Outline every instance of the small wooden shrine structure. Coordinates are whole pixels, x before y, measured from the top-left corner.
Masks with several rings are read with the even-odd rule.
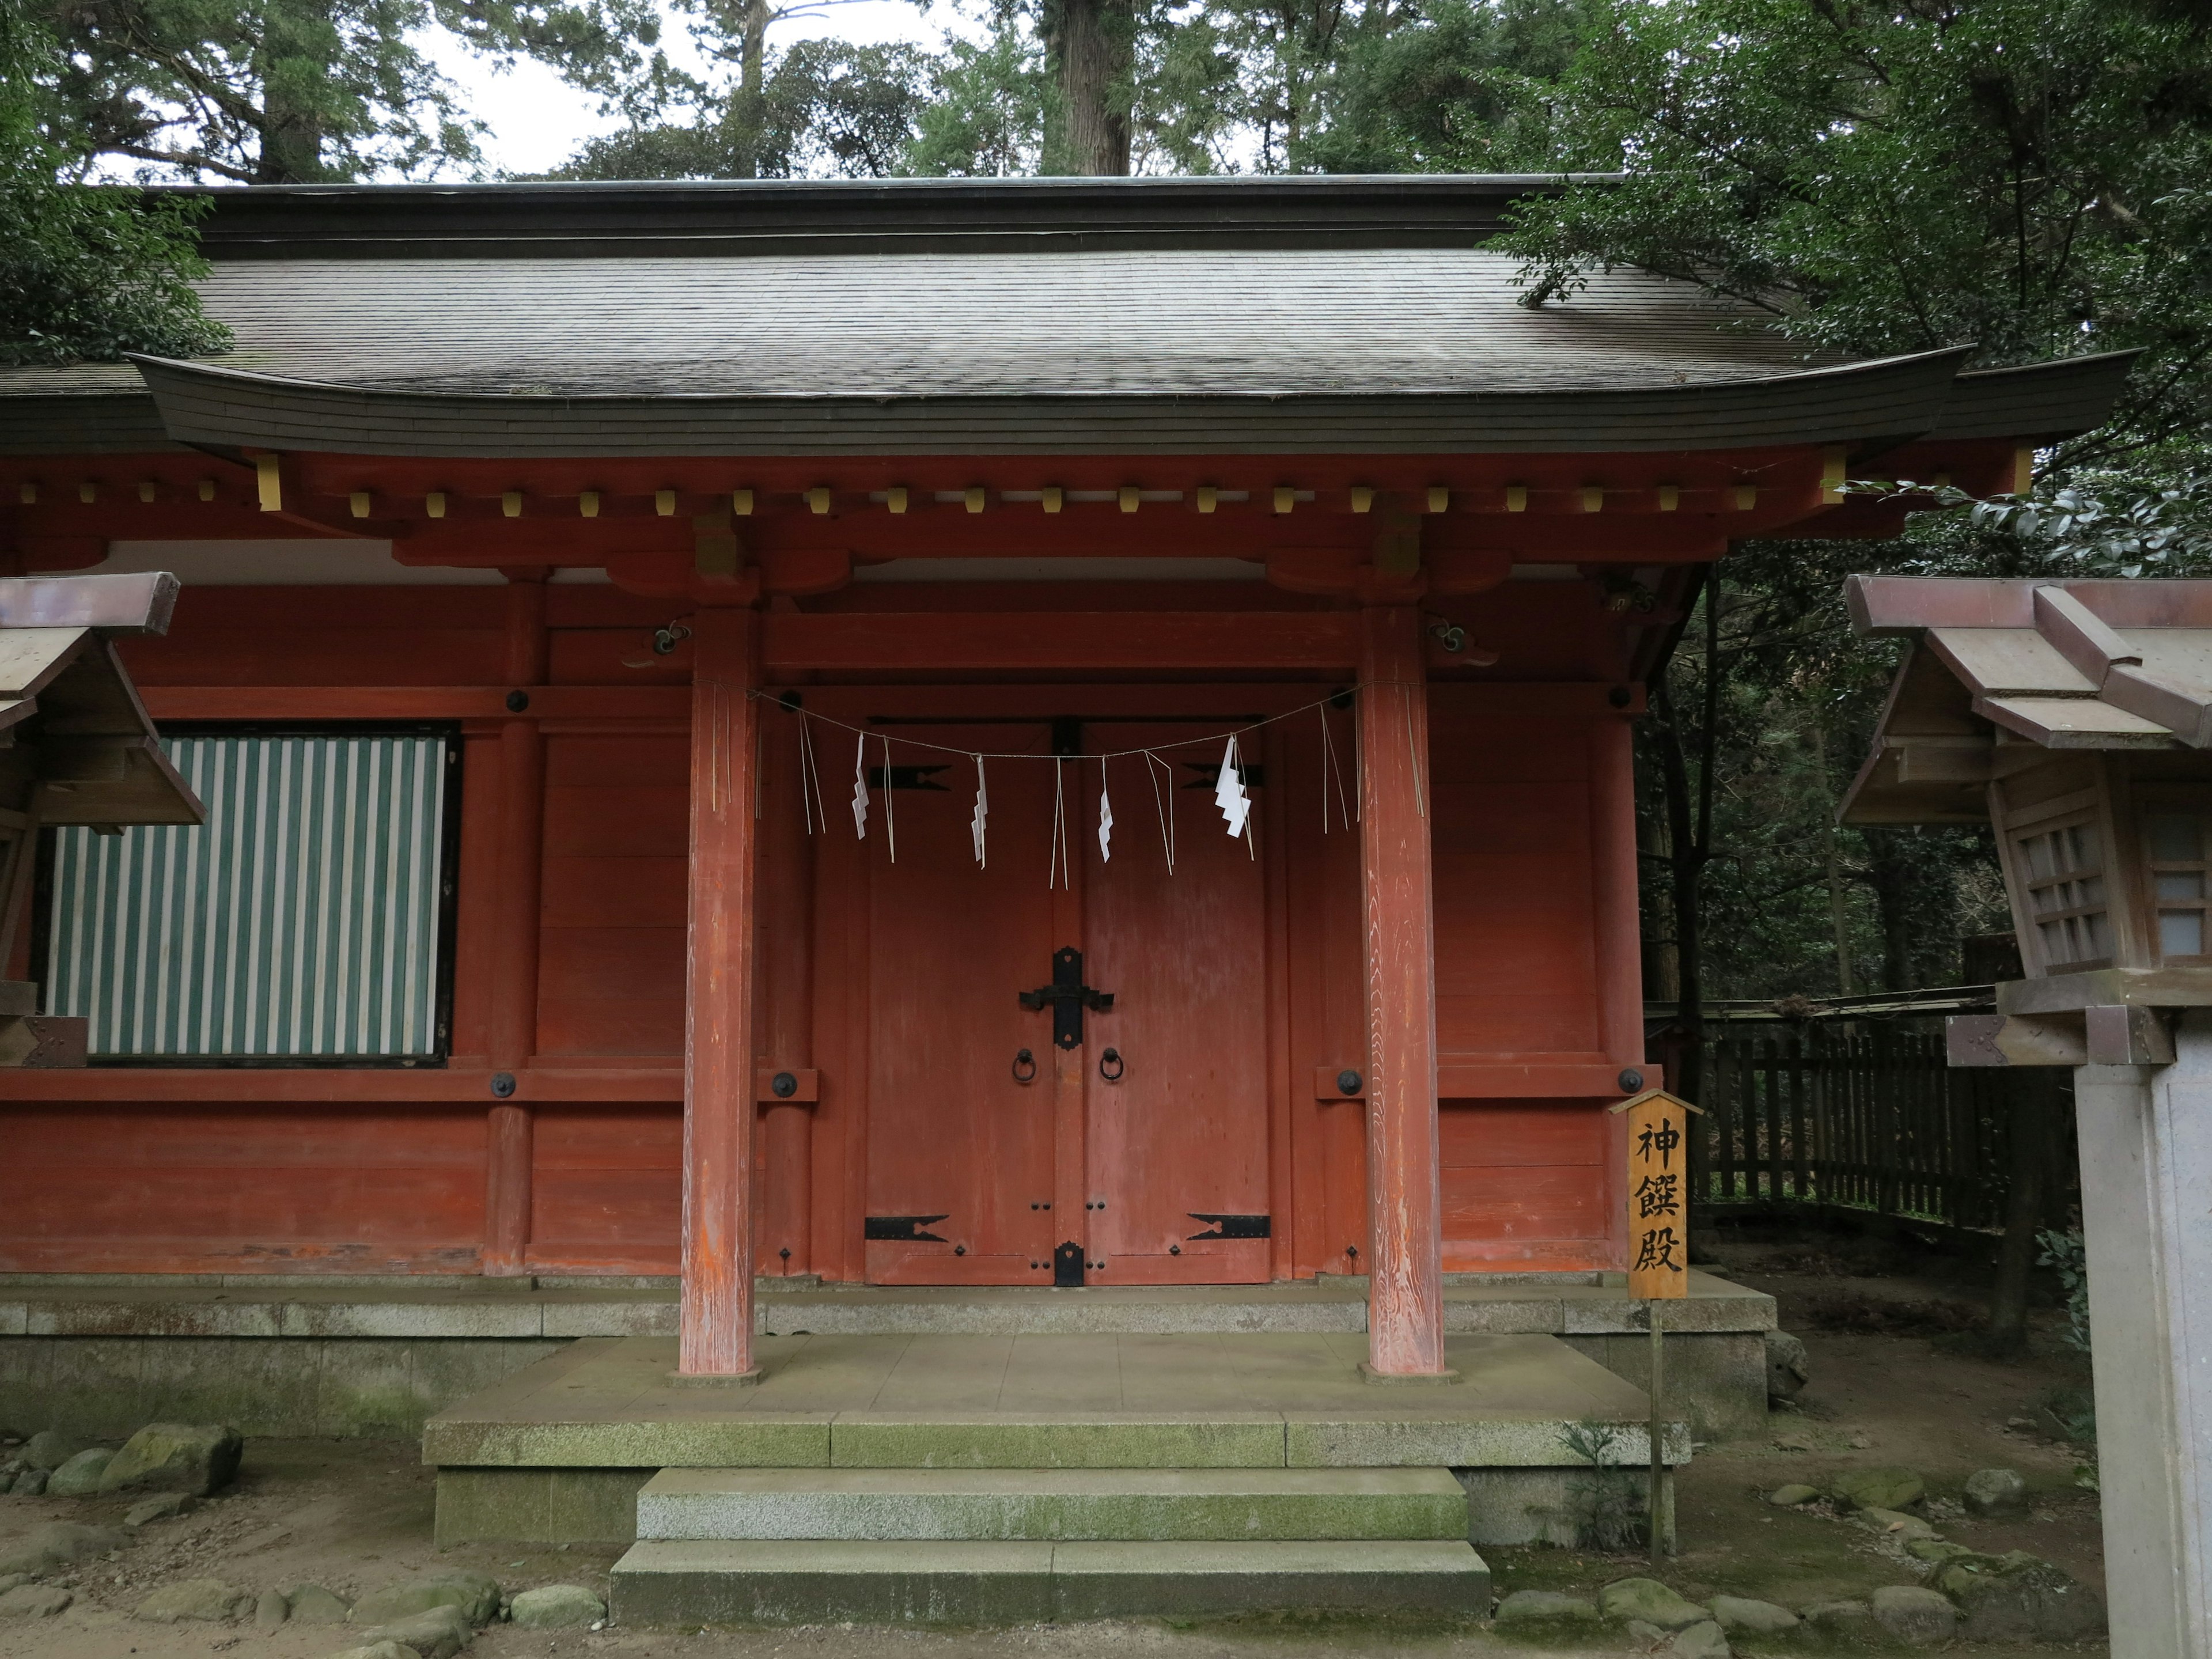
[[[2212,1316],[2212,1219],[2203,1198],[2212,1180],[2212,580],[1850,578],[1846,593],[1858,632],[1909,641],[1870,753],[1838,815],[1853,823],[1988,823],[1994,832],[2021,945],[2024,978],[1997,985],[1996,1014],[1951,1017],[1948,1036],[1954,1066],[2073,1066],[2112,1652],[2121,1659],[2203,1659],[2212,1632],[2212,1386],[2205,1334]]]
[[[213,192],[205,297],[239,341],[222,360],[0,373],[0,547],[19,571],[175,569],[185,582],[172,631],[121,648],[222,841],[55,842],[36,927],[11,969],[93,1020],[92,1066],[0,1077],[15,1196],[0,1216],[0,1268],[37,1271],[683,1273],[683,1370],[748,1373],[756,1273],[899,1284],[1161,1285],[1370,1274],[1370,1364],[1380,1375],[1441,1371],[1440,1274],[1624,1267],[1618,1100],[1644,1086],[1630,731],[1705,567],[1741,537],[1890,534],[1908,503],[1846,497],[1850,477],[1940,477],[1984,495],[2021,487],[2033,444],[2100,421],[2125,360],[1961,374],[1963,349],[1865,362],[1806,356],[1686,287],[1623,271],[1535,309],[1486,239],[1532,179],[1440,178],[280,188]]]

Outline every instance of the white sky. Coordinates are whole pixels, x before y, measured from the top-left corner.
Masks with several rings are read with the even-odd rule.
[[[551,70],[525,59],[505,73],[463,48],[451,36],[439,33],[422,43],[443,72],[459,87],[465,102],[490,129],[480,142],[489,170],[519,173],[541,172],[565,161],[585,139],[617,129],[620,120],[599,114],[595,98],[565,86]],[[911,0],[845,0],[817,14],[793,18],[770,28],[771,48],[813,36],[835,35],[864,43],[902,40],[935,46],[945,26],[960,27],[963,20],[942,0],[926,13]],[[662,44],[673,61],[704,79],[717,80],[694,49],[684,15],[666,12]]]

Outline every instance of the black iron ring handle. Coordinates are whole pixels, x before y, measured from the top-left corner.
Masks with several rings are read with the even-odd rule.
[[[1101,1077],[1109,1083],[1116,1083],[1121,1079],[1126,1069],[1123,1058],[1116,1048],[1109,1047],[1103,1052],[1098,1068]]]
[[[1025,1048],[1018,1050],[1012,1065],[1012,1075],[1017,1083],[1025,1086],[1034,1082],[1037,1073],[1036,1064],[1031,1050]]]

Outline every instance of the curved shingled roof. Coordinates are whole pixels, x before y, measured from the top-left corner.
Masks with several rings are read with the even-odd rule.
[[[0,451],[116,450],[178,443],[406,454],[1458,452],[1679,450],[1983,435],[2041,437],[2097,423],[2126,368],[2123,359],[1960,376],[1964,350],[1859,363],[1817,357],[1693,286],[1626,270],[1598,274],[1570,301],[1523,307],[1516,259],[1481,246],[1514,198],[1558,186],[1555,179],[1439,177],[1415,179],[933,181],[628,186],[306,187],[211,192],[206,307],[237,332],[238,349],[218,362],[0,372]]]

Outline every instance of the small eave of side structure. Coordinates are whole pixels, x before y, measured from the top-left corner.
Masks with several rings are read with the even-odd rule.
[[[0,580],[0,805],[13,817],[15,830],[47,825],[197,824],[204,822],[205,809],[161,749],[155,727],[110,642],[112,635],[166,633],[179,586],[173,575],[157,574]]]
[[[2011,750],[2027,764],[2050,750],[2212,748],[2212,580],[1915,578],[1853,575],[1845,591],[1856,633],[1911,641],[1882,712],[1871,751],[1838,809],[1838,821],[1860,825],[1987,821],[1987,785],[2007,771]]]

